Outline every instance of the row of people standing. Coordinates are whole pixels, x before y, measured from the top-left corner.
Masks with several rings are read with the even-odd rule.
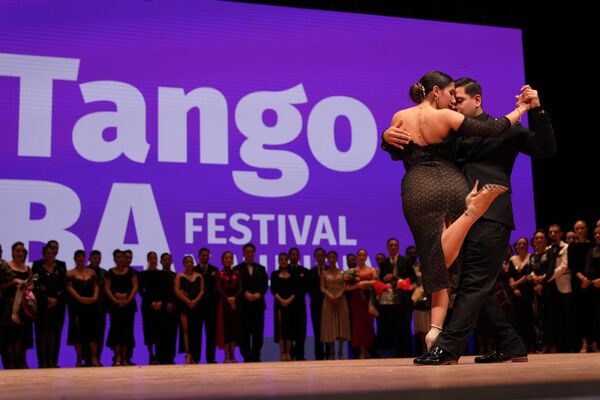
[[[523,340],[530,352],[580,352],[597,351],[600,340],[600,225],[594,229],[595,244],[587,239],[587,227],[584,221],[578,221],[575,225],[575,230],[579,234],[577,240],[569,244],[562,241],[562,232],[559,225],[551,225],[547,233],[543,230],[537,230],[531,242],[534,252],[529,254],[529,241],[525,238],[520,238],[516,244],[516,254],[507,260],[505,279],[509,294],[509,312],[514,311],[513,322]]]
[[[233,268],[233,254],[227,251],[222,257],[223,271],[209,264],[210,253],[208,249],[200,249],[198,266],[189,255],[183,259],[184,272],[178,275],[171,270],[172,258],[167,252],[161,255],[162,270],[158,270],[158,255],[153,252],[148,253],[148,268],[140,273],[130,267],[133,253],[116,249],[112,256],[116,266],[108,271],[100,267],[101,253],[93,250],[89,256],[89,267],[85,266],[86,254],[80,250],[74,254],[75,268],[67,272],[65,263],[56,259],[58,243],[51,240],[43,249],[43,259],[35,262],[32,272],[25,265],[26,251],[22,242],[13,245],[13,262],[9,263],[12,275],[3,292],[3,310],[7,310],[12,297],[9,292],[35,276],[35,283],[30,283],[38,300],[39,314],[35,322],[36,348],[40,367],[57,367],[66,307],[68,303],[69,324],[67,344],[75,346],[77,357],[76,365],[100,365],[106,327],[106,315],[111,316],[106,345],[114,351],[113,365],[130,365],[135,341],[133,330],[135,315],[137,311],[136,294],[140,294],[145,343],[151,364],[173,364],[178,328],[180,332],[179,351],[186,354],[186,363],[200,362],[203,329],[206,333],[206,361],[215,362],[216,346],[224,348],[227,362],[235,362],[234,351],[238,344],[245,362],[260,361],[264,332],[265,295],[268,289],[266,268],[254,262],[255,248],[251,243],[243,247],[244,261]],[[367,255],[365,250],[358,251],[358,263],[353,255],[348,256],[349,267],[356,270],[357,281],[348,286],[337,263],[337,254],[320,248],[315,251],[316,266],[310,270],[299,265],[300,254],[297,248],[280,256],[280,269],[271,274],[271,290],[275,296],[275,340],[281,344],[282,359],[304,360],[307,328],[306,293],[310,300],[310,311],[314,330],[316,359],[334,358],[334,342],[339,341],[338,357],[343,357],[343,342],[350,341],[357,350],[356,357],[366,357],[374,342],[374,317],[377,313],[370,299],[372,291],[368,288],[379,276],[378,271],[366,265]],[[3,324],[3,355],[5,368],[26,368],[25,350],[33,347],[32,318],[23,315],[23,324]],[[387,261],[391,275],[397,275],[399,256]],[[385,265],[380,276],[384,281],[389,279]],[[410,331],[410,316],[403,329]]]

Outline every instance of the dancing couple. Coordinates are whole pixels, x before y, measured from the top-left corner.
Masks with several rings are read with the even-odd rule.
[[[425,290],[432,298],[431,329],[426,336],[427,352],[414,360],[415,364],[424,365],[456,364],[467,343],[469,335],[475,324],[496,340],[493,351],[474,360],[478,363],[527,361],[527,349],[498,306],[491,289],[501,270],[503,259],[514,225],[510,195],[510,175],[518,153],[540,157],[551,156],[557,148],[550,119],[540,104],[538,93],[528,85],[523,86],[517,96],[516,109],[497,120],[483,111],[481,86],[472,79],[465,78],[455,81],[445,73],[436,71],[427,74],[410,87],[409,93],[416,106],[398,111],[392,118],[391,126],[383,134],[382,148],[396,160],[403,160],[406,172],[402,182],[402,199],[403,211],[415,241],[421,263]],[[527,112],[533,130],[529,130],[517,122]],[[453,290],[457,291],[452,314],[447,318],[450,295]]]

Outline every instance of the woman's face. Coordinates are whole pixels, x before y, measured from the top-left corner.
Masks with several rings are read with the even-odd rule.
[[[546,246],[546,237],[543,233],[539,232],[535,234],[534,239],[534,245],[537,251],[538,250],[543,250]]]
[[[226,267],[230,268],[233,264],[233,254],[231,253],[227,253],[223,256],[222,263],[224,267]]]
[[[436,103],[436,109],[443,109],[450,108],[454,109],[456,101],[454,96],[455,92],[455,86],[453,82],[449,84],[444,88],[440,90],[438,96],[438,100]]]
[[[78,255],[74,257],[74,259],[76,266],[80,267],[85,265],[85,254],[78,254]]]
[[[596,227],[594,231],[594,237],[597,244],[600,244],[600,227]]]
[[[24,263],[25,259],[25,247],[22,245],[17,245],[12,251],[12,257],[15,262],[20,263]]]
[[[190,270],[192,270],[194,266],[194,262],[192,258],[193,257],[186,257],[183,263],[184,268],[189,271]]]
[[[147,259],[149,268],[156,268],[158,264],[158,258],[156,253],[152,252],[148,255],[148,257]]]
[[[365,264],[367,259],[367,255],[366,251],[362,250],[360,250],[357,254],[357,259],[358,257],[359,264],[363,265]]]
[[[337,268],[337,257],[334,253],[330,253],[327,257],[328,263],[330,267],[334,267]]]
[[[522,238],[517,241],[517,251],[522,252],[527,252],[528,248],[528,242],[526,239]]]
[[[585,242],[587,239],[588,232],[586,223],[583,221],[577,221],[574,226],[574,230],[576,235],[581,242]]]
[[[283,254],[279,256],[278,259],[279,268],[287,268],[289,261],[289,259],[287,255],[283,255]]]

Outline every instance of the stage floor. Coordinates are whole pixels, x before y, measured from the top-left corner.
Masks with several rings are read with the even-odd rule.
[[[600,399],[600,353],[588,354],[531,355],[529,363],[515,363],[488,365],[474,364],[473,357],[462,357],[458,366],[418,367],[412,365],[412,359],[331,361],[212,365],[75,368],[0,371],[0,399],[202,399],[262,399],[266,398],[363,399],[368,395],[370,400],[391,399],[462,399],[596,399]]]

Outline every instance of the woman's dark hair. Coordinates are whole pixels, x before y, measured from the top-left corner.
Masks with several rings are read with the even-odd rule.
[[[223,261],[226,255],[229,254],[233,257],[233,253],[231,251],[227,250],[223,252],[221,257],[221,261]]]
[[[191,255],[187,255],[183,257],[182,264],[185,264],[186,260],[189,258],[193,261],[194,261],[193,257]]]
[[[443,89],[454,81],[449,75],[439,71],[432,71],[420,78],[419,81],[412,85],[409,90],[410,97],[416,104],[420,104],[427,96],[432,91],[435,86],[437,86],[441,89]]]
[[[336,259],[338,258],[338,253],[336,251],[332,250],[331,250],[327,253],[327,257],[329,257],[331,255],[335,255]]]
[[[157,256],[157,253],[155,251],[151,251],[147,253],[147,259],[148,261],[151,255]]]
[[[84,256],[85,258],[85,251],[80,249],[81,250],[76,250],[74,253],[74,258],[77,258],[79,256]]]
[[[16,242],[11,246],[11,250],[14,251],[17,247],[21,246],[25,247],[23,242],[19,241],[17,242]]]

